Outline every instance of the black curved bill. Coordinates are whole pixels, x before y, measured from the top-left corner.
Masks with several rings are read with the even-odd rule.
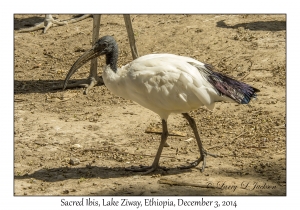
[[[79,58],[77,60],[73,65],[69,71],[65,79],[63,86],[63,89],[64,91],[67,86],[68,81],[75,72],[82,66],[90,60],[101,55],[101,52],[94,50],[97,48],[93,46],[91,49],[86,52]]]

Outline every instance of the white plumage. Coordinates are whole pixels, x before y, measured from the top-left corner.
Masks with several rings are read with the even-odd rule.
[[[134,101],[158,114],[161,118],[167,120],[169,115],[172,113],[184,113],[198,108],[203,105],[212,110],[215,102],[223,100],[231,101],[233,100],[225,96],[220,96],[214,88],[200,73],[196,67],[187,62],[191,62],[196,63],[204,67],[204,64],[192,58],[169,54],[150,54],[141,57],[122,67],[116,73],[111,69],[109,65],[104,67],[103,72],[103,80],[108,89],[114,93],[114,94]]]
[[[163,147],[166,142],[168,134],[167,123],[168,116],[172,113],[182,113],[189,123],[195,135],[200,153],[200,158],[188,166],[181,168],[188,168],[197,166],[203,160],[202,172],[205,167],[205,158],[208,153],[204,149],[201,142],[194,119],[186,113],[205,105],[211,111],[214,107],[215,102],[222,101],[226,101],[242,103],[248,103],[258,90],[246,84],[230,78],[214,71],[210,65],[202,63],[194,59],[187,57],[170,54],[151,54],[143,56],[118,69],[117,67],[118,51],[117,45],[113,37],[109,36],[104,36],[98,40],[94,46],[77,60],[69,71],[65,81],[63,89],[65,89],[68,81],[74,72],[89,60],[101,55],[106,55],[106,64],[103,71],[103,80],[108,89],[116,95],[132,100],[149,109],[156,113],[161,117],[163,130],[160,145],[153,163],[150,167],[132,168],[129,170],[151,172],[159,167],[159,160]]]

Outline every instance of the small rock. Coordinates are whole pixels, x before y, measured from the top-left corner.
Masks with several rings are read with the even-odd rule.
[[[85,52],[86,50],[81,47],[75,47],[74,50],[76,52]]]
[[[69,163],[72,165],[78,165],[80,162],[80,160],[76,158],[72,157],[71,156]]]
[[[72,148],[81,148],[81,145],[79,144],[75,144],[70,147]]]
[[[65,190],[64,189],[63,194],[69,194],[69,190]]]
[[[191,138],[188,138],[190,139],[184,140],[184,141],[189,143],[190,142],[195,139]]]

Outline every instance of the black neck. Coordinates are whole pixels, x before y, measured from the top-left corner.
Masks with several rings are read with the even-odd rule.
[[[116,44],[108,54],[106,54],[106,65],[110,65],[110,67],[115,73],[117,72],[117,68],[118,52],[118,48]]]

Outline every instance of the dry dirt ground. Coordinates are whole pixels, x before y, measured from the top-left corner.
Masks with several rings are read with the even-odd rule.
[[[168,137],[169,147],[164,148],[160,164],[170,169],[165,171],[161,169],[148,175],[125,171],[125,167],[151,164],[158,148],[161,135],[154,133],[145,133],[147,129],[161,127],[160,118],[154,113],[128,100],[114,96],[103,84],[95,87],[85,96],[82,88],[69,89],[64,91],[53,89],[62,84],[67,72],[78,57],[91,47],[92,31],[92,18],[68,25],[50,28],[45,35],[41,30],[27,33],[17,33],[17,30],[43,21],[44,15],[14,15],[15,36],[14,40],[14,195],[201,195],[286,195],[286,15],[131,15],[139,56],[151,53],[170,53],[192,57],[215,66],[219,71],[246,82],[261,90],[257,100],[253,100],[249,105],[222,103],[217,104],[213,112],[200,108],[190,113],[196,120],[204,146],[210,153],[219,154],[219,158],[207,157],[207,169],[202,174],[198,168],[183,170],[176,168],[195,160],[199,154],[193,134],[185,119],[180,115],[171,115],[168,121],[169,129],[180,134]],[[100,35],[114,35],[120,47],[119,67],[132,60],[126,29],[122,15],[102,15]],[[88,63],[72,76],[71,81],[87,78],[89,73]],[[101,75],[104,58],[98,58],[98,74]],[[61,20],[69,19],[73,15],[52,15]]]

